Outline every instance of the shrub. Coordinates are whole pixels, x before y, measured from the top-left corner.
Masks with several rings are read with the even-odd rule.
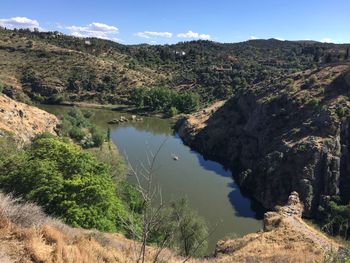
[[[178,111],[176,107],[173,106],[169,108],[168,115],[169,117],[173,117],[177,115],[178,113]]]
[[[96,147],[100,147],[103,143],[105,141],[106,137],[103,131],[96,126],[91,123],[89,119],[93,114],[89,112],[82,112],[79,108],[74,108],[67,113],[69,114],[64,115],[60,126],[60,135],[64,136],[68,136],[72,138],[75,142],[79,144],[85,148]]]
[[[89,153],[83,152],[80,147],[70,143],[63,142],[62,140],[51,138],[42,138],[37,140],[23,152],[6,161],[0,167],[0,187],[6,192],[12,192],[16,195],[22,196],[26,200],[35,202],[42,206],[47,213],[61,218],[67,223],[75,227],[79,226],[85,228],[96,228],[103,231],[113,231],[120,227],[116,219],[125,215],[126,211],[121,201],[117,196],[115,186],[112,179],[109,175],[107,165],[100,163]]]
[[[308,105],[313,106],[311,107],[315,107],[319,106],[320,102],[320,100],[321,99],[313,98],[308,101]]]
[[[193,256],[195,257],[202,256],[206,251],[207,246],[208,230],[206,223],[190,206],[187,198],[181,198],[180,200],[171,202],[170,204],[162,207],[157,214],[157,222],[153,229],[150,231],[149,242],[161,245],[164,240],[170,240],[170,246],[183,256]]]
[[[102,146],[103,142],[105,141],[106,137],[102,130],[94,126],[90,129],[90,131],[92,135],[93,146],[95,147],[99,147]]]
[[[74,126],[69,130],[69,136],[79,142],[80,141],[85,137],[85,133],[81,128]]]
[[[2,93],[4,89],[4,85],[0,82],[0,93]]]
[[[171,203],[171,214],[176,226],[176,235],[174,240],[175,244],[175,247],[177,247],[181,254],[187,256],[198,256],[202,255],[205,251],[207,247],[208,228],[204,220],[194,211],[193,211],[189,205],[188,199],[183,198],[176,202]]]

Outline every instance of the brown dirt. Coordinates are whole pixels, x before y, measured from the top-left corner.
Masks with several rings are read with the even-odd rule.
[[[38,134],[45,132],[56,134],[55,129],[59,122],[58,118],[55,116],[35,107],[22,103],[14,101],[5,95],[0,95],[0,129],[13,134],[15,138],[25,143],[30,141],[34,137]]]

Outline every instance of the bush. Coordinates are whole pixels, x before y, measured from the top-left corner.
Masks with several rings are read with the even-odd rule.
[[[322,219],[321,224],[324,231],[331,235],[341,236],[345,238],[349,238],[350,230],[349,226],[350,224],[350,203],[343,200],[349,198],[342,198],[339,196],[332,196],[329,200],[325,201],[319,208],[319,212]]]
[[[94,126],[90,129],[90,131],[92,135],[93,146],[95,147],[99,147],[102,146],[103,142],[105,141],[106,137],[102,130]]]
[[[74,108],[67,113],[69,114],[64,115],[62,121],[61,120],[60,132],[59,132],[61,136],[67,136],[71,137],[74,141],[85,148],[96,147],[100,147],[106,139],[106,136],[103,131],[91,123],[89,119],[93,114],[89,112],[82,112],[79,108]]]
[[[2,93],[4,89],[4,85],[0,82],[0,93]]]
[[[69,130],[69,133],[68,133],[71,138],[74,139],[79,142],[80,141],[85,137],[85,133],[81,128],[74,126]]]
[[[176,107],[170,107],[168,112],[168,116],[171,117],[173,117],[177,115],[178,113],[178,111]]]
[[[189,256],[198,256],[202,255],[206,250],[207,246],[208,230],[207,226],[205,222],[189,205],[188,199],[183,198],[176,202],[171,203],[171,214],[176,226],[176,235],[174,240],[174,244],[182,255]]]
[[[320,99],[314,98],[313,98],[308,101],[308,105],[313,106],[311,107],[316,107],[320,105]]]
[[[118,223],[117,218],[125,215],[126,211],[121,201],[117,196],[115,186],[112,179],[109,175],[107,165],[100,163],[89,153],[84,152],[76,145],[52,138],[42,138],[36,140],[26,150],[4,162],[0,167],[0,187],[6,192],[12,192],[16,195],[22,196],[26,200],[35,202],[43,207],[48,214],[60,217],[67,223],[75,227],[94,228],[104,231],[114,231],[121,226]]]
[[[160,245],[166,239],[166,235],[171,235],[171,247],[178,251],[182,256],[201,256],[205,253],[207,248],[208,229],[205,222],[189,205],[188,199],[184,198],[179,200],[172,202],[168,208],[164,209],[159,217],[159,221],[158,225],[152,233],[151,231],[150,242],[152,243],[156,243]]]

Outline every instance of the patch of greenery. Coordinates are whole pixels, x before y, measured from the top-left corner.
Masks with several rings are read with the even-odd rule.
[[[79,108],[74,108],[69,111],[66,115],[62,116],[61,124],[60,127],[59,132],[61,136],[66,136],[71,138],[80,145],[85,148],[98,147],[102,146],[103,142],[106,140],[106,136],[104,132],[96,126],[91,123],[89,119],[92,115],[89,113],[83,113]]]
[[[350,236],[350,202],[346,202],[340,195],[336,195],[325,201],[324,204],[320,205],[318,210],[320,214],[321,220],[321,224],[324,231],[331,235],[340,236],[346,239]]]
[[[92,154],[85,152],[78,146],[60,139],[43,137],[37,139],[29,146],[21,152],[14,155],[0,163],[0,188],[6,192],[21,196],[26,200],[35,202],[42,206],[48,214],[60,217],[65,222],[73,226],[77,226],[85,228],[95,228],[104,231],[113,231],[123,228],[117,219],[124,216],[128,212],[121,200],[117,195],[115,185],[109,174],[107,165],[99,162],[94,158]]]
[[[208,228],[206,222],[190,206],[187,198],[182,198],[178,200],[170,202],[166,209],[163,209],[159,218],[161,218],[157,226],[150,234],[150,243],[161,245],[163,241],[167,239],[169,234],[172,236],[169,246],[176,250],[180,255],[197,257],[202,256],[205,254],[207,248]]]
[[[140,88],[136,89],[134,93],[133,100],[136,106],[140,108],[145,107],[149,108],[152,111],[168,113],[171,117],[179,113],[189,113],[194,111],[198,109],[200,101],[199,95],[191,92],[179,93],[171,89],[164,87],[156,87],[152,88]]]
[[[320,104],[320,99],[316,98],[314,98],[310,99],[307,103],[309,105],[313,107],[318,107]]]

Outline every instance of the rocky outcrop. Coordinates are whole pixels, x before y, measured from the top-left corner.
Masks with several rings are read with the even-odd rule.
[[[23,103],[17,102],[11,99],[5,95],[0,95],[0,131],[2,130],[13,135],[17,139],[25,143],[28,142],[38,134],[45,132],[56,134],[56,126],[60,123],[57,117],[40,109]]]
[[[264,216],[264,230],[257,233],[247,235],[237,239],[233,240],[220,241],[217,245],[216,252],[216,257],[218,262],[308,262],[323,261],[325,253],[331,252],[341,252],[339,244],[328,238],[318,231],[312,228],[301,219],[301,215],[303,210],[303,206],[299,200],[299,196],[297,192],[292,192],[286,205],[280,208],[275,212],[267,212]]]
[[[192,116],[183,122],[178,132],[185,142],[209,158],[219,161],[229,168],[233,170],[237,183],[248,192],[267,209],[271,209],[275,206],[284,204],[290,192],[297,190],[304,205],[304,216],[315,217],[318,207],[327,196],[337,195],[350,190],[350,173],[349,156],[350,139],[349,120],[345,118],[340,118],[337,112],[342,94],[346,94],[350,84],[339,85],[339,80],[346,67],[330,67],[308,74],[324,80],[316,86],[306,89],[304,83],[298,80],[294,83],[293,92],[283,87],[283,83],[278,87],[268,82],[261,83],[243,92],[239,92],[214,113],[203,121],[198,123],[198,118]],[[348,102],[342,102],[343,107],[349,108]]]

